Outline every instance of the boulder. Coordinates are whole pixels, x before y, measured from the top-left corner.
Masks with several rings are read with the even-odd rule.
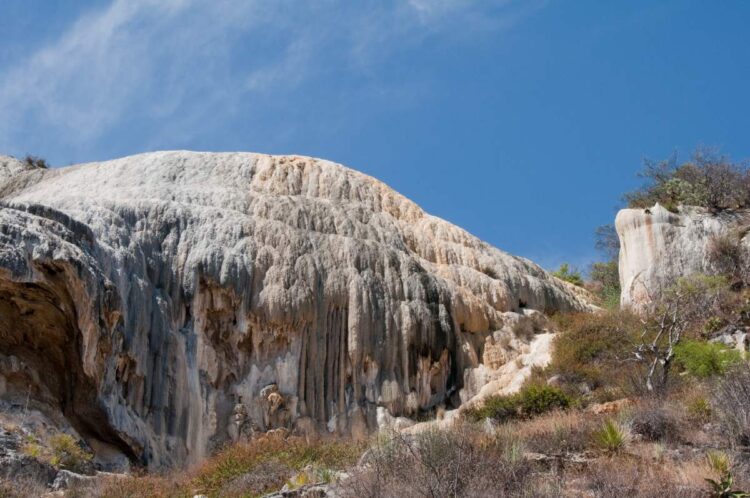
[[[696,273],[715,274],[721,272],[711,254],[713,241],[720,237],[726,237],[735,241],[741,254],[750,255],[750,239],[747,235],[750,224],[750,211],[742,210],[713,213],[705,209],[696,207],[680,207],[679,212],[674,213],[657,204],[649,209],[622,209],[617,215],[615,224],[620,241],[619,266],[621,289],[621,305],[638,310],[647,309],[662,293],[679,279]]]

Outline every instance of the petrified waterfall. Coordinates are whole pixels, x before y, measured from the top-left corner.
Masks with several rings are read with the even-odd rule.
[[[360,437],[377,428],[376,409],[385,407],[392,416],[419,414],[440,406],[455,407],[476,391],[476,368],[496,368],[513,358],[514,350],[501,336],[514,333],[526,310],[581,309],[586,304],[567,286],[527,260],[499,251],[459,228],[433,216],[377,180],[331,162],[303,157],[231,153],[160,152],[51,170],[36,169],[7,157],[0,157],[0,395],[8,401],[30,399],[35,406],[70,423],[87,440],[116,449],[132,459],[157,467],[194,461],[231,436],[231,419],[240,398],[253,431],[285,426],[291,430],[329,432]],[[492,366],[481,365],[491,349]]]
[[[622,290],[621,301],[622,306],[640,310],[649,308],[664,291],[675,284],[679,278],[698,273],[707,274],[721,274],[723,269],[717,267],[712,254],[712,246],[718,238],[724,238],[731,244],[736,244],[739,260],[734,263],[741,268],[746,265],[750,254],[750,210],[744,209],[713,213],[703,207],[681,206],[679,212],[670,212],[658,203],[649,209],[621,209],[616,218],[616,226],[621,246],[619,257],[620,282]]]

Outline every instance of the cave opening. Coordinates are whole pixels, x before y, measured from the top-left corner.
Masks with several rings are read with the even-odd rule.
[[[0,279],[0,373],[4,380],[0,398],[11,406],[22,406],[25,414],[30,410],[37,410],[61,430],[68,424],[94,449],[102,444],[118,449],[131,463],[139,463],[140,459],[132,447],[128,445],[111,425],[98,397],[96,381],[83,372],[82,335],[78,327],[78,313],[75,302],[63,282],[62,272],[46,273],[49,278],[41,283],[14,282]]]

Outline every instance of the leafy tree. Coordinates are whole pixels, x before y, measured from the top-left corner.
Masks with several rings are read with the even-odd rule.
[[[605,289],[616,289],[619,294],[619,273],[617,261],[612,260],[607,262],[596,262],[592,264],[589,274],[591,281],[600,284]]]
[[[746,165],[734,163],[727,157],[709,149],[699,147],[688,162],[678,163],[676,154],[663,161],[644,160],[644,169],[640,176],[646,179],[644,186],[637,190],[627,194],[623,197],[631,208],[647,208],[658,202],[668,209],[675,211],[680,204],[706,207],[714,211],[743,208],[750,206],[750,176]]]
[[[648,391],[661,391],[667,386],[668,378],[675,360],[677,349],[683,340],[685,333],[698,323],[713,315],[720,306],[728,289],[726,278],[698,274],[679,279],[676,285],[665,291],[654,310],[644,319],[642,331],[639,342],[636,346],[634,352],[636,359],[643,362],[647,365],[645,384]]]
[[[619,306],[621,290],[619,279],[619,268],[617,260],[611,260],[607,262],[596,262],[591,265],[589,272],[592,290],[600,297],[602,306],[606,308],[613,309]]]
[[[600,226],[595,229],[595,248],[607,257],[608,260],[615,260],[618,258],[620,247],[619,237],[613,224],[606,224]]]
[[[584,282],[581,273],[577,270],[571,269],[568,263],[562,263],[558,269],[551,273],[556,277],[578,286],[583,286]]]
[[[589,269],[589,289],[600,297],[602,307],[613,309],[619,306],[621,290],[619,280],[619,269],[618,260],[620,245],[619,238],[613,225],[609,224],[600,226],[595,230],[595,248],[607,258],[606,262],[594,262]]]

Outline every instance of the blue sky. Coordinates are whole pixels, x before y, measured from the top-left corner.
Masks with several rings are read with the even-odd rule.
[[[644,157],[663,158],[676,151],[686,155],[699,144],[714,146],[738,160],[750,157],[750,1],[666,1],[658,2],[413,0],[409,1],[161,0],[84,1],[2,0],[0,12],[0,153],[41,155],[57,166],[161,149],[230,150],[304,154],[335,160],[381,179],[431,212],[459,225],[500,248],[553,268],[565,260],[581,267],[594,259],[592,229],[613,219],[621,194],[639,184],[636,174]]]

